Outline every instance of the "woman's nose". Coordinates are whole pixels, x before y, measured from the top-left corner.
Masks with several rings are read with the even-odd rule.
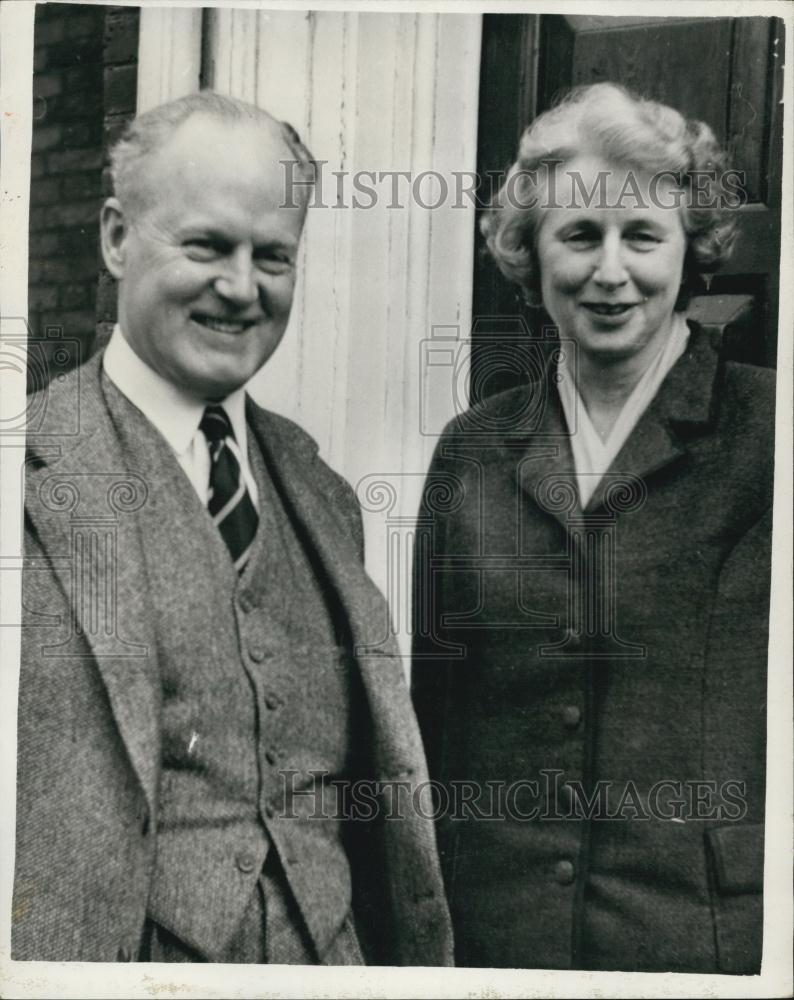
[[[218,276],[215,282],[215,290],[223,298],[237,306],[244,307],[253,304],[258,298],[258,289],[255,277],[255,270],[251,253],[241,249],[226,261],[223,272]]]
[[[617,287],[625,283],[629,277],[624,261],[622,244],[619,238],[610,236],[606,237],[601,246],[593,278],[599,285],[606,287]]]

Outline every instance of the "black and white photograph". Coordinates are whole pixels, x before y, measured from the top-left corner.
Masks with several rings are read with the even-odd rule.
[[[784,2],[310,2],[125,3],[5,0],[0,5],[0,247],[0,628],[3,719],[0,995],[10,997],[787,997],[794,992],[792,969],[792,232],[791,5]]]

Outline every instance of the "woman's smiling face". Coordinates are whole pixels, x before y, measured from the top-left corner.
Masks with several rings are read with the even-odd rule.
[[[576,157],[559,169],[553,207],[543,207],[536,242],[543,304],[564,338],[573,338],[583,356],[601,364],[630,359],[649,364],[667,336],[680,287],[687,244],[681,208],[675,206],[672,181],[653,184],[651,176],[613,165],[591,155]]]

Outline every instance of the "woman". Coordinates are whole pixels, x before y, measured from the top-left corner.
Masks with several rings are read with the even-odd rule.
[[[729,188],[722,155],[709,127],[606,83],[578,89],[524,132],[518,158],[482,227],[491,253],[506,276],[540,297],[560,336],[538,378],[472,409],[446,428],[430,469],[421,518],[429,556],[417,555],[415,700],[438,797],[438,834],[461,965],[747,973],[759,971],[761,957],[766,660],[773,458],[773,373],[728,362],[683,311],[698,274],[716,269],[732,247],[736,191]]]

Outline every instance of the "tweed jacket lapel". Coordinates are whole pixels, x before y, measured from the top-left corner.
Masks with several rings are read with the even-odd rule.
[[[301,523],[347,614],[351,635],[351,643],[368,699],[377,736],[373,743],[374,762],[379,778],[389,780],[415,770],[415,761],[423,759],[418,734],[409,723],[412,715],[396,642],[392,638],[386,602],[366,573],[356,538],[340,524],[333,498],[324,498],[318,492],[312,471],[317,458],[317,447],[308,436],[294,431],[256,406],[249,406],[248,418],[277,486]],[[368,655],[365,650],[376,647],[383,649],[383,635],[388,636],[385,651]],[[393,717],[399,721],[393,732],[388,720]],[[413,765],[402,765],[403,760],[413,760]]]
[[[592,496],[587,508],[590,513],[603,506],[618,479],[637,482],[678,460],[686,454],[688,437],[711,422],[715,400],[715,381],[719,373],[719,358],[708,337],[696,324],[690,323],[692,331],[687,349],[670,372]],[[550,362],[546,371],[546,405],[532,436],[532,444],[526,444],[520,461],[513,459],[516,477],[521,488],[532,500],[565,525],[570,516],[582,514],[575,482],[574,465],[567,427],[553,378],[554,366]],[[506,439],[501,448],[515,453],[518,443],[513,439]]]
[[[422,744],[395,642],[389,638],[384,649],[383,637],[390,634],[387,604],[368,577],[362,562],[358,538],[338,512],[356,502],[341,482],[342,498],[322,497],[317,489],[317,447],[303,433],[252,405],[247,416],[277,489],[303,527],[347,615],[353,653],[368,705],[372,736],[368,743],[373,778],[388,785],[396,781],[407,790],[407,802],[418,793],[428,780]],[[390,943],[392,965],[452,964],[451,932],[437,857],[434,829],[428,815],[408,807],[401,822],[382,824],[383,867],[380,871],[387,897],[377,905],[378,911],[389,910],[396,931]]]
[[[47,563],[63,589],[72,611],[71,633],[65,642],[42,645],[41,656],[93,657],[103,680],[119,731],[151,808],[155,810],[159,752],[160,689],[154,635],[146,596],[148,591],[137,520],[146,509],[148,489],[142,477],[128,472],[100,386],[101,358],[97,357],[70,374],[63,383],[53,382],[46,390],[46,416],[28,437],[25,513],[47,557]]]

